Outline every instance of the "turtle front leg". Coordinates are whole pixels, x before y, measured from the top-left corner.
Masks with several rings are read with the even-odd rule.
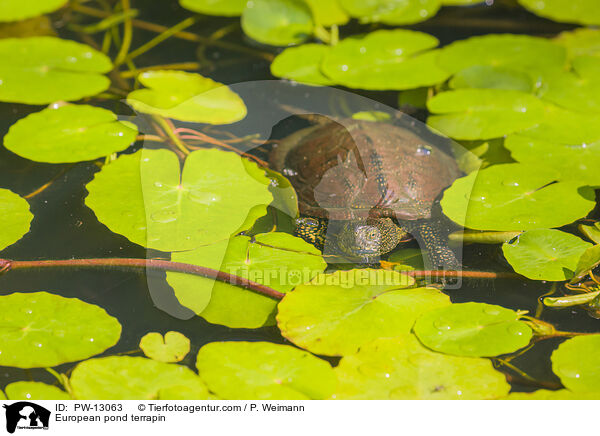
[[[324,249],[327,231],[327,219],[306,217],[304,218],[298,218],[295,220],[296,228],[294,232],[294,235],[313,245],[322,252]]]

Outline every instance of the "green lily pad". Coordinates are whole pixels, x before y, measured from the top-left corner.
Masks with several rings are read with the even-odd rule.
[[[384,121],[390,120],[391,117],[389,113],[384,112],[380,111],[360,111],[351,115],[353,119],[363,120],[375,122]]]
[[[248,112],[242,99],[227,86],[195,73],[167,70],[156,70],[141,73],[138,78],[141,84],[148,88],[131,91],[127,97],[127,102],[131,107],[140,112],[158,115],[183,121],[216,124],[226,124],[236,122],[244,118]]]
[[[312,12],[315,24],[326,27],[330,27],[334,25],[343,25],[347,23],[350,18],[346,12],[340,7],[338,0],[305,0]]]
[[[335,375],[329,363],[314,356],[309,353],[287,345],[280,345],[267,342],[213,342],[202,347],[198,354],[196,364],[200,375],[210,390],[222,399],[251,400],[291,400],[326,399],[333,393],[336,383]]]
[[[370,33],[362,37],[353,37],[344,39],[326,53],[321,68],[324,74],[337,83],[348,87],[373,90],[401,90],[433,85],[444,81],[450,75],[438,67],[436,63],[437,51],[427,51],[437,46],[439,42],[435,37],[424,33],[400,29],[396,30],[381,30]]]
[[[0,216],[0,227],[2,230],[0,233],[0,251],[16,242],[29,231],[31,222],[33,218],[27,200],[7,189],[0,189],[0,209],[2,213]]]
[[[553,229],[527,230],[511,243],[505,243],[502,248],[505,257],[517,273],[534,280],[561,281],[571,279],[581,256],[591,244],[573,235]]]
[[[435,351],[448,354],[473,357],[494,356],[513,352],[528,345],[533,333],[530,327],[525,322],[519,321],[520,313],[499,306],[482,303],[462,303],[436,309],[429,311],[417,319],[414,328],[414,332],[422,343],[427,347]]]
[[[427,20],[436,14],[441,5],[440,0],[372,0],[368,1],[358,0],[337,0],[340,4],[352,17],[357,18],[363,23],[376,22],[392,25],[400,25],[411,24]]]
[[[460,141],[460,143],[453,144],[453,152],[460,169],[467,174],[493,165],[505,163],[511,163],[515,162],[508,149],[505,148],[503,138],[494,138],[496,139],[465,141]]]
[[[398,399],[405,400],[430,399],[491,399],[505,396],[510,389],[504,375],[494,369],[490,359],[450,356],[430,351],[421,345],[413,335],[405,334],[394,338],[382,338],[365,345],[355,354],[343,357],[335,370],[338,380],[338,388],[334,398],[339,399]]]
[[[190,395],[187,399],[208,399],[209,395],[207,388],[202,381],[192,370],[185,366],[160,362],[141,357],[119,356],[91,359],[78,364],[73,371],[70,380],[74,398],[82,400],[133,400],[158,399],[162,400],[173,399],[171,394],[176,392],[180,388]],[[177,395],[174,399],[181,399]]]
[[[254,0],[247,3],[242,15],[241,23],[244,33],[251,38],[261,43],[277,46],[293,45],[302,43],[312,35],[313,27],[312,12],[306,3],[301,0]]]
[[[18,0],[3,0],[0,4],[0,22],[9,21],[18,21],[55,11],[63,6],[67,3],[67,0],[31,0],[25,3]]]
[[[144,149],[130,155],[123,155],[103,168],[87,186],[89,193],[85,204],[95,212],[99,220],[114,232],[123,235],[133,242],[151,248],[164,251],[190,250],[202,245],[228,239],[232,234],[251,227],[254,222],[245,220],[254,207],[260,207],[262,216],[273,197],[267,189],[270,181],[254,163],[242,163],[244,159],[234,153],[213,149],[196,150],[187,156],[182,173],[177,155],[169,150],[150,150]]]
[[[592,112],[596,113],[600,112],[600,103],[597,102],[600,97],[600,85],[597,80],[598,74],[600,71],[600,58],[595,56],[580,56],[572,60],[572,65],[573,71],[569,72],[560,72],[548,76],[545,83],[545,87],[541,97],[558,105],[574,111],[587,112]]]
[[[580,183],[569,181],[561,181],[563,176],[557,171],[542,164],[502,164],[489,167],[456,180],[445,192],[441,202],[444,213],[455,222],[472,229],[483,230],[514,231],[558,227],[571,223],[587,215],[595,206],[593,191],[588,188],[582,188]]]
[[[581,224],[579,227],[580,232],[587,238],[596,244],[600,244],[600,223],[596,222],[593,226],[589,226]]]
[[[532,127],[542,121],[544,114],[544,105],[539,99],[532,95],[520,91],[501,89],[460,89],[452,91],[442,92],[429,100],[427,105],[429,110],[434,114],[428,117],[427,124],[431,127],[452,138],[470,140],[495,138]]]
[[[591,28],[577,28],[572,31],[568,31],[562,32],[559,36],[554,39],[554,42],[565,47],[572,58],[584,55],[600,55],[600,30]]]
[[[22,368],[51,367],[64,363],[85,359],[100,353],[116,344],[121,335],[121,326],[115,318],[107,314],[105,310],[99,307],[74,298],[66,298],[45,292],[36,292],[32,293],[14,293],[0,297],[0,313],[4,314],[0,330],[3,339],[0,348],[0,365]]]
[[[551,358],[553,371],[560,379],[563,385],[568,389],[574,392],[600,392],[600,369],[598,365],[600,358],[600,335],[594,334],[595,335],[578,336],[567,340],[561,344],[552,354]]]
[[[179,0],[179,3],[182,7],[191,11],[208,15],[223,16],[240,16],[246,6],[247,0]]]
[[[576,1],[566,0],[517,0],[521,5],[530,11],[540,16],[559,22],[575,23],[587,25],[596,25],[600,24],[600,4],[595,0],[580,0]]]
[[[215,269],[246,278],[270,287],[280,292],[289,292],[296,286],[308,281],[327,267],[325,262],[316,248],[301,239],[285,233],[258,234],[252,239],[246,236],[237,236],[229,240],[210,245],[203,246],[193,251],[175,253],[171,256],[173,261],[195,264]],[[277,306],[277,301],[243,288],[226,283],[187,274],[168,272],[167,279],[180,303],[212,323],[238,328],[255,328],[274,323],[274,312]]]
[[[271,72],[274,76],[288,79],[307,84],[322,85],[331,85],[335,83],[321,72],[320,65],[325,55],[331,48],[321,44],[304,44],[297,47],[291,47],[286,49],[275,58],[271,65]]]
[[[531,77],[525,73],[507,68],[488,65],[476,65],[467,68],[455,74],[449,83],[450,87],[456,89],[460,88],[497,89],[502,89],[520,91],[528,93],[533,91],[533,82]]]
[[[27,381],[19,381],[7,385],[5,389],[8,399],[13,400],[59,400],[63,401],[72,399],[68,393],[58,387],[39,382]]]
[[[106,55],[86,45],[72,41],[53,37],[31,37],[27,38],[12,38],[0,39],[0,57],[2,61],[0,68],[0,101],[31,104],[47,104],[59,100],[70,101],[97,94],[107,89],[110,84],[109,79],[102,75],[112,69],[111,61]]]
[[[449,305],[450,301],[448,296],[433,288],[407,288],[415,283],[412,278],[394,271],[363,269],[365,270],[338,271],[317,276],[312,282],[298,286],[279,303],[277,322],[283,336],[295,344],[316,354],[325,355],[347,355],[353,353],[364,344],[380,337],[390,337],[410,332],[415,319],[423,313],[434,308]]]
[[[441,4],[444,6],[460,6],[473,5],[483,3],[487,0],[441,0]]]
[[[587,275],[600,264],[600,245],[594,245],[587,248],[582,254],[577,263],[573,277],[571,281],[574,282],[579,281]]]
[[[556,391],[540,389],[530,393],[520,392],[516,392],[510,393],[507,397],[498,399],[507,400],[596,400],[600,399],[600,392],[573,392],[567,389],[561,389]]]
[[[57,108],[48,108],[39,112],[31,114],[12,125],[8,133],[4,138],[5,147],[20,156],[38,162],[61,163],[85,161],[102,157],[125,149],[136,140],[137,127],[130,123],[125,124],[117,120],[117,116],[110,111],[102,108],[84,105],[67,105]]]
[[[190,352],[190,340],[184,335],[175,331],[169,331],[164,336],[156,332],[152,332],[148,333],[141,338],[139,346],[147,357],[160,362],[180,362]]]

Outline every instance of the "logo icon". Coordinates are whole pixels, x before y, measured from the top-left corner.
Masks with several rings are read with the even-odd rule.
[[[8,405],[4,405],[6,416],[6,428],[9,433],[14,433],[16,428],[23,429],[48,429],[51,412],[45,408],[34,403],[25,401],[21,401]]]

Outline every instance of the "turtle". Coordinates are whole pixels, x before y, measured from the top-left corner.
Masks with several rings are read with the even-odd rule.
[[[359,260],[368,263],[393,250],[408,233],[413,236],[428,253],[428,267],[433,269],[458,270],[461,265],[448,245],[442,222],[447,219],[440,212],[432,212],[434,204],[443,190],[462,174],[455,159],[442,149],[425,140],[411,129],[390,123],[351,119],[336,120],[326,117],[319,117],[319,123],[295,132],[281,140],[270,151],[269,160],[271,167],[287,177],[296,191],[301,217],[296,219],[296,235],[322,249],[327,242],[346,258]]]

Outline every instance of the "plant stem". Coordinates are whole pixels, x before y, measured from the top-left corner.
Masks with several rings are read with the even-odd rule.
[[[115,59],[114,64],[115,69],[124,62],[128,55],[132,40],[132,26],[131,17],[127,17],[124,23],[124,30],[122,42],[120,49]],[[121,0],[123,14],[128,14],[130,11],[130,0]]]
[[[154,115],[153,118],[159,125],[171,140],[177,147],[181,151],[186,155],[190,155],[190,151],[188,149],[178,136],[171,128],[168,122],[163,117],[158,115]]]

